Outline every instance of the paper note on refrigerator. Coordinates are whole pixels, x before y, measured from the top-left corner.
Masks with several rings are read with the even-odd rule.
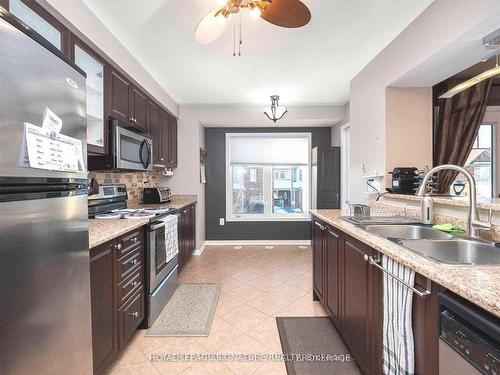
[[[25,136],[26,148],[30,167],[34,168],[77,173],[85,170],[82,148],[82,144],[80,140],[60,134],[54,134],[54,131],[42,128],[29,123],[25,123]]]
[[[62,123],[63,125],[62,119],[55,114],[50,108],[46,107],[44,113],[43,121],[42,126],[43,129],[55,133],[55,136],[59,134],[62,128]]]

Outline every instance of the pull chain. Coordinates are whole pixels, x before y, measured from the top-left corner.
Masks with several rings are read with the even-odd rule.
[[[241,49],[243,41],[242,38],[242,22],[241,11],[239,14],[240,17],[239,22],[239,48],[238,55],[241,56]]]
[[[233,56],[236,56],[236,26],[237,25],[233,24]]]

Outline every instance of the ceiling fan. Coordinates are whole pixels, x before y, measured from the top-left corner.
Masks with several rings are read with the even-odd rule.
[[[281,27],[290,28],[296,28],[304,26],[309,23],[311,16],[310,11],[305,4],[298,0],[219,0],[219,5],[204,16],[198,25],[195,32],[195,40],[201,44],[210,44],[219,38],[224,32],[227,29],[231,16],[236,15],[243,9],[248,9],[253,19],[261,18],[270,23]],[[240,24],[240,35],[241,33],[241,22]],[[241,34],[240,36],[240,45],[241,43]]]

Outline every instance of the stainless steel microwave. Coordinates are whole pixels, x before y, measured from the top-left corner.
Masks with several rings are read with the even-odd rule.
[[[116,164],[116,169],[137,170],[153,170],[152,145],[152,140],[143,135],[126,129],[120,126],[112,126],[113,134],[112,151]]]
[[[111,119],[109,126],[109,147],[108,154],[104,156],[97,156],[89,155],[88,160],[89,166],[89,170],[132,170],[147,171],[153,169],[152,140],[144,135],[130,130],[123,127],[116,120]]]

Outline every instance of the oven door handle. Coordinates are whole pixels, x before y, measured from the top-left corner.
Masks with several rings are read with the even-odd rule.
[[[159,229],[163,227],[165,227],[165,223],[163,222],[158,222],[150,225],[150,229],[154,231],[155,230]]]

